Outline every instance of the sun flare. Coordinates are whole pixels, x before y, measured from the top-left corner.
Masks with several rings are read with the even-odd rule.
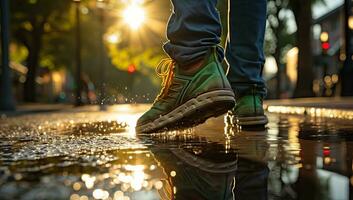
[[[145,10],[140,6],[136,4],[131,4],[133,5],[130,5],[124,10],[123,15],[124,22],[128,25],[134,30],[137,30],[144,22],[146,18]]]

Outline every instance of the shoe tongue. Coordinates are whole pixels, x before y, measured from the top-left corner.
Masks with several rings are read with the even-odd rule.
[[[195,74],[201,70],[202,68],[210,63],[215,61],[217,59],[216,56],[215,51],[212,49],[210,49],[199,62],[201,63],[195,63],[195,65],[199,64],[200,66],[194,70],[193,69],[189,70],[188,69],[184,70],[182,69],[188,67],[183,67],[183,68],[178,65],[176,65],[175,70],[176,70],[175,73],[178,74],[189,76],[191,76]],[[192,65],[191,69],[193,67]]]

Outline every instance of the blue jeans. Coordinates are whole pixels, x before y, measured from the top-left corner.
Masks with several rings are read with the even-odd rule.
[[[266,0],[229,0],[229,29],[225,55],[230,67],[228,75],[228,79],[237,97],[251,93],[255,93],[264,97],[266,96],[266,88],[265,83],[262,77],[262,71],[265,60],[263,50],[264,37],[266,18]],[[210,48],[217,46],[219,59],[223,59],[224,55],[224,50],[219,46],[222,29],[219,14],[216,8],[217,0],[172,0],[173,8],[173,12],[168,22],[167,33],[168,42],[164,46],[165,52],[180,65],[187,65],[199,60],[206,55]]]

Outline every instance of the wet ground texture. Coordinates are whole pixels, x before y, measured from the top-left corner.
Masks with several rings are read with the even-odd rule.
[[[268,114],[270,122],[265,129],[243,130],[228,123],[224,117],[209,120],[203,125],[191,129],[165,132],[148,135],[135,135],[134,126],[137,119],[148,106],[142,105],[122,105],[111,107],[105,112],[100,112],[94,107],[66,110],[58,112],[36,114],[13,117],[0,116],[0,199],[8,200],[17,199],[33,200],[48,199],[62,199],[79,200],[96,199],[127,200],[172,199],[193,200],[242,199],[246,200],[273,199],[348,200],[353,198],[353,120],[306,117],[302,115]]]

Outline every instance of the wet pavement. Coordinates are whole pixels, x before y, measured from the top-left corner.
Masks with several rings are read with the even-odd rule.
[[[99,199],[130,200],[168,199],[196,200],[239,199],[251,200],[266,199],[298,199],[323,200],[327,199],[342,200],[353,199],[353,120],[335,119],[305,116],[301,115],[268,114],[270,122],[264,130],[242,130],[227,123],[224,117],[209,120],[203,125],[190,129],[137,136],[134,131],[135,121],[149,105],[122,105],[112,107],[106,112],[98,112],[94,107],[68,110],[45,114],[36,114],[13,117],[0,116],[0,199],[29,199],[33,200],[48,199],[65,199],[76,200]]]

